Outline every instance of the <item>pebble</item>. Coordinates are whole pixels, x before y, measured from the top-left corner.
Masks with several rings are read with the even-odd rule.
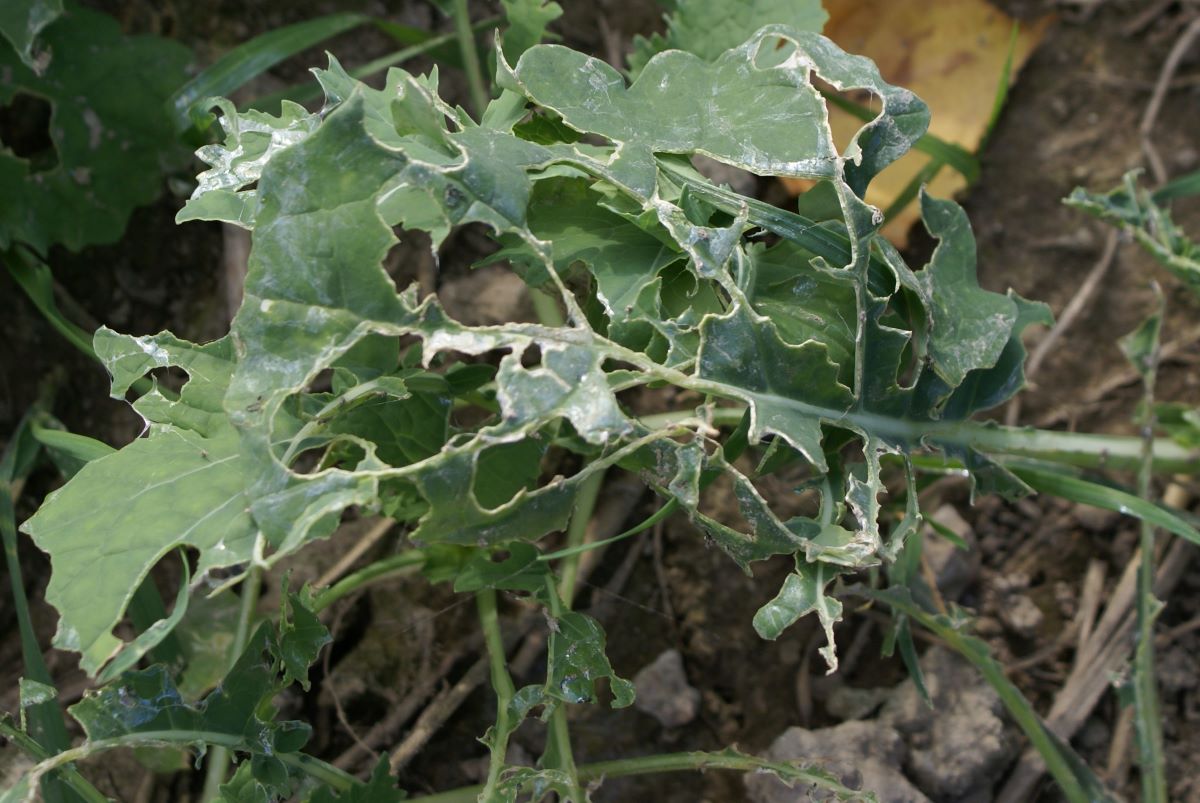
[[[694,720],[700,708],[701,696],[699,691],[688,683],[681,654],[678,650],[670,649],[660,654],[654,661],[637,672],[633,679],[636,692],[635,707],[653,717],[666,728],[678,728]]]
[[[976,547],[976,539],[970,524],[965,521],[954,506],[949,504],[941,506],[931,518],[967,543],[968,549],[964,550],[929,527],[923,537],[922,548],[925,557],[936,579],[939,590],[944,598],[951,601],[957,601],[977,576],[981,563],[981,554]]]
[[[879,803],[928,803],[929,799],[900,772],[905,752],[903,739],[895,729],[875,721],[847,721],[836,726],[814,730],[797,727],[790,728],[775,739],[765,755],[773,761],[800,761],[831,772],[849,787],[875,793]],[[798,785],[790,788],[773,775],[764,773],[746,776],[744,781],[749,799],[755,803],[802,803],[816,799],[811,789]]]
[[[1003,623],[1011,632],[1020,637],[1028,639],[1034,637],[1044,620],[1044,615],[1030,597],[1024,594],[1010,594],[1005,599],[1000,608],[999,614]]]
[[[916,783],[925,793],[936,799],[956,799],[992,786],[1016,751],[1017,741],[1003,719],[1003,705],[995,691],[964,658],[946,648],[932,647],[922,656],[920,663],[933,708],[924,702],[910,679],[900,684],[882,710],[879,721],[897,730],[908,743],[908,759],[905,765]]]

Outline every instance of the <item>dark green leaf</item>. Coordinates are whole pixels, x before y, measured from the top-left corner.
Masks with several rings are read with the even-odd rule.
[[[42,30],[63,13],[63,0],[9,0],[0,9],[0,34],[11,44],[24,64],[40,73],[45,68],[38,53],[35,53],[37,39]],[[42,57],[49,61],[53,56],[52,50]]]
[[[53,59],[40,77],[7,48],[0,48],[0,67],[7,79],[0,83],[0,105],[8,105],[19,92],[45,99],[54,108],[48,133],[53,150],[27,161],[6,150],[0,153],[0,249],[23,241],[43,256],[51,245],[60,244],[75,252],[86,245],[113,242],[121,235],[132,210],[155,199],[161,191],[163,166],[182,156],[163,103],[170,92],[183,80],[190,53],[176,42],[150,36],[125,37],[114,18],[74,6],[42,32],[42,39]]]

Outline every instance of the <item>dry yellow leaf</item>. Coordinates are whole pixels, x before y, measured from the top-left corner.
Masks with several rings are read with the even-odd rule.
[[[849,52],[862,54],[874,59],[886,81],[912,90],[929,105],[932,113],[930,133],[974,153],[985,133],[1008,51],[1013,20],[984,0],[958,0],[934,4],[924,0],[825,0],[829,18],[824,33]],[[915,150],[884,171],[872,182],[865,200],[885,210],[929,161],[928,156]],[[1013,58],[1013,78],[1037,45],[1052,18],[1046,17],[1020,27]],[[902,247],[913,223],[920,217],[916,204],[911,204],[885,225],[883,234]],[[951,197],[966,186],[966,180],[951,167],[943,167],[927,188],[938,197]],[[843,145],[863,123],[849,114],[831,106],[830,115],[835,141]],[[789,188],[797,194],[808,187],[806,182],[788,181]]]

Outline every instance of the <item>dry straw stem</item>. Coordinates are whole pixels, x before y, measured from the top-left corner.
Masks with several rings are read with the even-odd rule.
[[[1134,607],[1140,551],[1131,558],[1111,597],[1110,602],[1087,642],[1077,653],[1071,673],[1055,699],[1045,720],[1050,730],[1061,739],[1068,740],[1082,725],[1111,683],[1111,676],[1129,661],[1133,649],[1132,638],[1136,624]],[[1036,751],[1027,749],[997,798],[997,803],[1022,803],[1032,798],[1033,790],[1046,768]],[[1194,550],[1186,542],[1174,539],[1156,572],[1154,592],[1159,599],[1166,599],[1182,577]]]
[[[1184,30],[1173,46],[1164,63],[1151,98],[1147,105],[1139,126],[1142,148],[1156,183],[1161,185],[1167,181],[1168,176],[1161,157],[1153,144],[1151,137],[1159,113],[1163,105],[1171,82],[1184,56],[1200,34],[1200,15],[1197,15]]]

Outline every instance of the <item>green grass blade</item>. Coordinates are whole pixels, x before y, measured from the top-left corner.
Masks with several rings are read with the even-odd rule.
[[[922,187],[931,182],[946,164],[934,157],[909,181],[884,212],[885,222],[891,220],[913,201],[917,196]]]
[[[53,687],[53,680],[46,665],[33,628],[19,559],[13,487],[15,481],[20,480],[32,469],[38,448],[28,426],[32,415],[28,414],[10,439],[0,459],[0,530],[9,577],[13,606],[17,620],[25,678]],[[71,747],[62,711],[55,700],[47,700],[30,706],[25,712],[31,737],[48,750],[56,753]],[[82,798],[57,777],[46,777],[41,784],[42,795],[47,803],[74,803]]]
[[[387,69],[419,56],[429,54],[440,63],[447,63],[453,66],[461,63],[460,55],[456,46],[457,34],[449,33],[429,37],[422,41],[403,48],[348,71],[352,77],[361,80],[377,75]],[[290,100],[297,103],[304,104],[322,97],[323,92],[316,80],[257,98],[248,105],[252,108],[277,114],[281,100]],[[473,24],[472,30],[477,33],[495,26],[502,18],[493,16]]]
[[[1061,497],[1079,503],[1110,510],[1132,516],[1173,533],[1195,544],[1200,545],[1200,531],[1171,510],[1141,498],[1131,493],[1074,476],[1018,463],[1005,463],[1006,467],[1038,492]]]
[[[1135,709],[1135,729],[1143,800],[1147,803],[1164,803],[1168,800],[1164,761],[1163,732],[1155,666],[1154,624],[1164,605],[1154,595],[1155,565],[1155,523],[1143,517],[1140,535],[1140,558],[1137,593],[1137,634],[1132,677],[1133,700]],[[1141,375],[1143,386],[1143,399],[1136,422],[1143,433],[1143,452],[1137,480],[1138,497],[1151,505],[1152,493],[1156,381],[1165,299],[1156,284],[1157,307],[1133,332],[1120,339],[1119,344],[1124,355]]]
[[[177,90],[168,101],[168,108],[177,130],[181,133],[191,126],[203,129],[207,127],[209,117],[204,110],[198,117],[194,112],[194,106],[212,96],[226,96],[239,87],[289,57],[305,49],[346,31],[371,21],[370,17],[353,12],[326,15],[265,33],[231,50]]]
[[[1050,730],[1029,702],[1005,675],[1003,666],[991,657],[986,643],[977,638],[966,635],[946,616],[933,615],[916,604],[904,588],[881,590],[862,588],[861,593],[886,604],[927,628],[972,663],[996,691],[1011,715],[1043,759],[1066,799],[1072,803],[1094,803],[1113,800],[1104,785],[1070,747]]]
[[[975,183],[980,178],[981,170],[978,158],[963,147],[927,133],[914,144],[913,149],[922,152],[951,167],[964,176],[969,184]],[[865,122],[875,119],[877,113],[862,105],[832,93],[824,92],[822,94],[829,103]]]
[[[91,334],[66,318],[58,308],[54,296],[53,277],[48,266],[20,249],[13,249],[3,254],[3,259],[12,277],[47,321],[69,342],[84,354],[95,358]]]
[[[988,121],[978,151],[982,151],[991,136],[995,126],[1006,103],[1011,81],[1014,62],[1019,33],[1019,23],[1014,21],[1011,29],[1006,58],[1002,68]]]
[[[1192,196],[1200,194],[1200,170],[1179,177],[1169,182],[1153,192],[1150,197],[1158,205],[1177,198]]]
[[[58,423],[47,414],[32,419],[30,429],[31,435],[49,454],[65,479],[69,479],[90,461],[113,453],[116,449],[103,442],[56,427],[46,425]]]

